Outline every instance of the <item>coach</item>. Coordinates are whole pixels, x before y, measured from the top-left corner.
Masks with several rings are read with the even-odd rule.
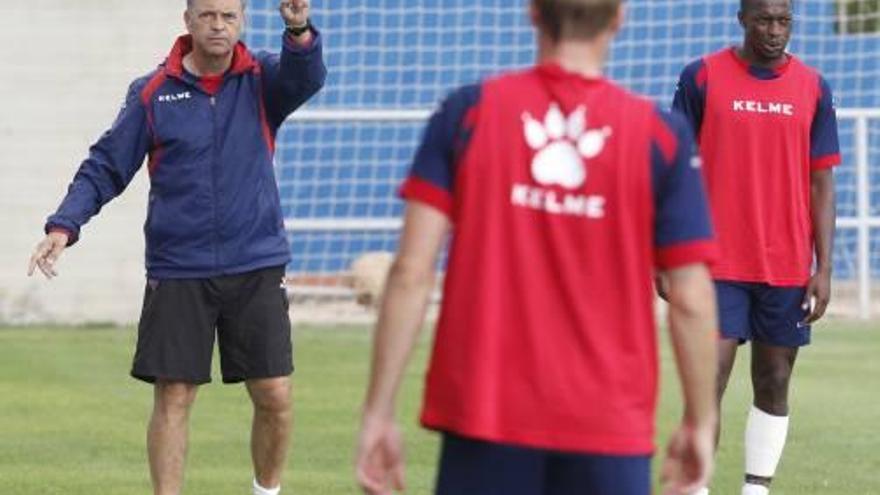
[[[75,176],[62,203],[45,225],[46,238],[37,246],[30,261],[29,275],[39,268],[49,279],[57,275],[55,264],[66,247],[76,243],[83,225],[127,186],[147,156],[151,184],[145,230],[147,282],[131,376],[155,385],[154,404],[147,440],[154,494],[177,494],[181,492],[187,441],[188,416],[199,385],[209,382],[215,332],[219,343],[223,381],[230,384],[244,381],[254,405],[252,437],[255,495],[279,493],[291,424],[289,375],[292,371],[292,348],[283,277],[289,254],[273,166],[276,133],[286,118],[322,87],[326,72],[322,58],[321,37],[309,21],[309,0],[282,0],[279,9],[286,26],[281,54],[252,53],[239,41],[245,17],[245,0],[188,0],[184,18],[188,34],[178,38],[165,62],[149,74],[134,81],[116,121],[93,146]]]

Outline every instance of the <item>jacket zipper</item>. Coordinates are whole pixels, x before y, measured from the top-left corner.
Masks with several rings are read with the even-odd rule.
[[[219,227],[218,197],[217,160],[218,153],[217,146],[217,127],[216,95],[211,95],[209,99],[212,116],[212,160],[210,165],[210,169],[212,184],[212,202],[214,239],[215,237],[214,248],[214,261],[215,271],[221,268],[220,257],[220,247],[221,241]]]

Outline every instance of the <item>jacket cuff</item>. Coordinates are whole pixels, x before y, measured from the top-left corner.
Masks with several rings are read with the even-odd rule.
[[[62,232],[68,236],[67,247],[71,246],[79,240],[78,230],[54,221],[48,221],[44,228],[44,231],[47,235],[53,232]]]
[[[282,35],[284,49],[295,54],[302,55],[309,55],[317,50],[322,41],[321,33],[311,24],[310,29],[312,34],[312,38],[308,44],[304,45],[296,42],[292,35],[285,31]]]

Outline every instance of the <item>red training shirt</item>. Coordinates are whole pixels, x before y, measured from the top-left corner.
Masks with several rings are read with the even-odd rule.
[[[426,385],[422,421],[425,426],[487,441],[564,451],[632,455],[652,453],[657,392],[657,341],[653,313],[652,275],[656,267],[664,269],[710,260],[715,247],[695,146],[686,122],[603,79],[586,78],[553,65],[543,65],[456,90],[432,117],[401,193],[406,199],[430,205],[449,216],[454,226],[441,311]]]
[[[715,279],[765,283],[777,286],[803,286],[808,282],[813,259],[813,238],[810,201],[811,172],[840,164],[837,124],[830,87],[818,73],[793,56],[782,66],[772,70],[751,67],[738,56],[734,48],[728,48],[692,63],[683,71],[673,107],[687,116],[697,136],[705,162],[706,179],[721,255],[712,270]]]

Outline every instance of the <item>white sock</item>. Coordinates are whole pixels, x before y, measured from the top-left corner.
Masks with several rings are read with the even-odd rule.
[[[743,486],[741,493],[741,495],[769,495],[769,490],[767,486],[746,483]]]
[[[789,416],[774,416],[766,413],[752,405],[748,418],[745,433],[745,472],[750,475],[769,478],[773,477],[785,446],[789,422]],[[756,493],[768,493],[764,492],[748,492],[749,494]],[[747,493],[744,486],[743,494]]]
[[[280,486],[272,489],[268,489],[263,487],[258,483],[256,479],[254,479],[253,484],[253,495],[279,495],[281,488]]]
[[[709,495],[709,489],[706,487],[704,487],[692,493],[691,495]]]

